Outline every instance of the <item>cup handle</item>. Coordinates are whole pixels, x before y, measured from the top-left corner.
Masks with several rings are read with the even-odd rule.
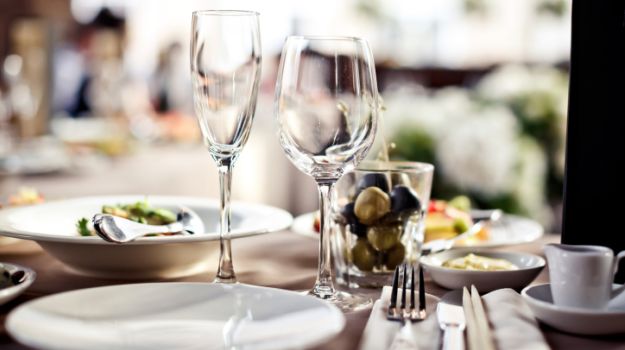
[[[625,250],[620,252],[617,255],[614,263],[613,274],[615,276],[618,271],[618,269],[621,259],[625,258]]]

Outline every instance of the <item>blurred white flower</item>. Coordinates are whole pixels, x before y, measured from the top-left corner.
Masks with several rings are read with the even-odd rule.
[[[450,125],[445,135],[437,141],[436,156],[440,163],[440,170],[449,181],[458,186],[461,190],[478,192],[488,196],[509,192],[513,188],[515,179],[514,173],[517,160],[518,146],[518,127],[514,115],[506,108],[497,106],[488,108],[471,114],[464,113],[464,118]]]
[[[547,160],[545,155],[539,144],[534,140],[528,137],[524,137],[519,140],[519,145],[518,166],[516,167],[513,193],[519,202],[520,206],[527,211],[530,216],[542,222],[550,222],[549,212],[546,207],[545,194],[545,180],[547,169]]]

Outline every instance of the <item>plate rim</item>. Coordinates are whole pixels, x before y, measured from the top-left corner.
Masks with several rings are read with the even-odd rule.
[[[148,198],[155,201],[168,201],[182,203],[193,206],[203,206],[207,208],[215,208],[219,206],[218,201],[214,198],[187,196],[153,195],[137,194],[123,194],[120,195],[84,196],[48,201],[39,205],[11,208],[0,210],[0,236],[3,236],[34,241],[76,244],[105,245],[118,245],[114,243],[107,242],[98,237],[66,236],[60,236],[26,231],[14,228],[6,222],[9,216],[14,213],[26,211],[36,207],[59,204],[65,202],[96,201],[120,201],[120,198],[126,198],[130,201]],[[240,211],[252,208],[269,212],[277,217],[272,222],[273,226],[251,230],[233,230],[230,237],[234,239],[280,231],[289,228],[293,221],[293,217],[287,210],[264,204],[239,201],[232,201],[231,208]],[[208,232],[203,235],[179,235],[152,237],[142,237],[123,245],[141,245],[194,242],[214,241],[219,239],[219,232]]]
[[[98,289],[113,289],[121,287],[125,288],[129,287],[140,288],[144,286],[166,285],[170,286],[175,285],[203,285],[208,287],[217,286],[224,287],[224,285],[213,283],[203,282],[154,282],[150,283],[133,283],[92,287],[72,290],[62,292],[48,295],[25,302],[10,311],[6,317],[5,324],[6,331],[20,343],[31,346],[39,347],[46,342],[33,342],[32,339],[26,340],[16,332],[14,323],[20,312],[34,304],[45,302],[51,298],[69,294],[78,294]],[[309,343],[293,341],[294,337],[289,337],[289,343],[285,345],[284,349],[308,347],[313,347],[331,339],[344,330],[346,323],[345,315],[335,306],[330,303],[324,301],[313,297],[301,294],[291,290],[264,286],[240,283],[231,286],[225,285],[229,287],[267,290],[274,292],[291,294],[294,296],[304,298],[311,298],[318,302],[320,307],[324,307],[329,310],[338,322],[331,330],[311,341]]]
[[[540,229],[536,231],[536,233],[528,237],[521,240],[516,240],[508,243],[502,242],[486,242],[474,245],[453,247],[453,249],[468,248],[493,248],[506,246],[517,245],[534,242],[543,237],[545,233],[542,225],[535,220],[525,217],[513,214],[509,214],[505,213],[504,216],[509,219],[516,220],[521,220],[535,225]],[[318,234],[311,229],[304,231],[303,226],[306,221],[311,223],[310,227],[312,227],[312,220],[317,211],[312,211],[294,217],[293,222],[290,228],[295,234],[306,237],[313,238],[318,238]],[[303,227],[300,231],[299,227]]]

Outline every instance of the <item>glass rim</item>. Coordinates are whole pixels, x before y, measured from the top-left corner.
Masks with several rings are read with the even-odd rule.
[[[197,10],[192,12],[192,15],[197,17],[200,16],[253,16],[257,17],[261,15],[259,12],[248,10]]]
[[[358,42],[368,43],[367,40],[359,37],[351,36],[344,36],[322,35],[289,35],[286,40],[307,40],[311,41],[326,40],[345,41]]]
[[[418,174],[434,172],[434,164],[424,162],[408,161],[380,161],[368,160],[360,163],[353,171],[376,172],[387,172],[396,173],[410,171]]]

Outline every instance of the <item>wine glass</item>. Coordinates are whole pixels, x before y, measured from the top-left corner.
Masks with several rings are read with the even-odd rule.
[[[215,282],[237,283],[232,261],[230,237],[231,216],[230,209],[231,174],[234,165],[249,136],[256,106],[261,67],[261,52],[258,13],[246,11],[195,11],[192,16],[191,65],[195,110],[205,143],[219,170],[220,186],[220,260]]]
[[[330,214],[332,187],[343,174],[352,170],[365,157],[372,145],[376,134],[379,100],[373,58],[367,42],[359,38],[343,37],[292,36],[287,38],[282,53],[276,87],[275,110],[279,126],[280,142],[289,160],[301,171],[314,178],[318,185],[320,208],[320,237],[318,273],[315,285],[309,293],[319,298],[330,301],[344,310],[352,310],[369,303],[370,299],[335,290],[332,279],[330,238],[331,226]]]

